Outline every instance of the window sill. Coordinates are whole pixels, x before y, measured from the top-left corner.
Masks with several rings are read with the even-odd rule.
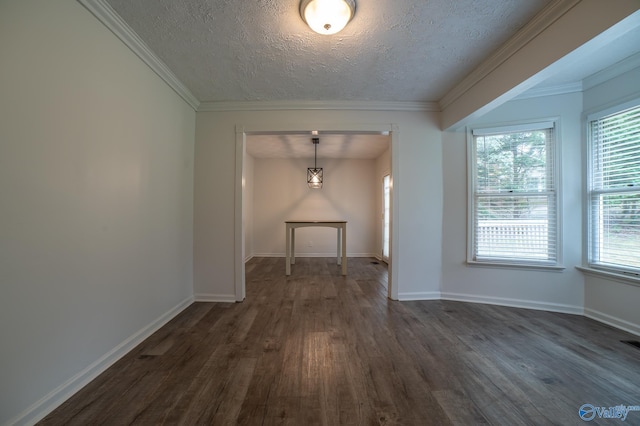
[[[621,273],[612,272],[610,271],[581,266],[576,266],[576,268],[585,274],[596,277],[609,279],[621,283],[640,287],[640,277],[632,275]]]
[[[525,264],[508,263],[492,262],[487,262],[471,261],[467,260],[466,263],[469,266],[476,267],[497,268],[540,271],[561,272],[566,268],[561,265],[547,265]]]

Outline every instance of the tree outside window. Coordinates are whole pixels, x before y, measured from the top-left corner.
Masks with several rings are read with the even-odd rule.
[[[472,261],[491,261],[517,263],[557,263],[557,230],[554,152],[555,148],[553,123],[540,123],[513,130],[507,129],[473,130],[472,153],[473,194],[472,205]]]

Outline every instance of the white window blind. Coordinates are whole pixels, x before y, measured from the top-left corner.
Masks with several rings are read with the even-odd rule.
[[[472,144],[472,187],[471,260],[479,262],[556,265],[558,258],[558,238],[557,195],[555,173],[555,146],[554,123],[549,122],[488,129],[473,130]]]
[[[600,117],[589,117],[590,148],[589,181],[589,264],[593,266],[623,272],[640,273],[640,105],[635,107]]]

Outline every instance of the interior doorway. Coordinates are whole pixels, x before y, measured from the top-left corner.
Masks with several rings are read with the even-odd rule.
[[[297,135],[308,139],[312,134],[312,129],[322,134],[368,135],[386,135],[389,146],[388,150],[389,164],[387,168],[388,198],[388,214],[387,245],[385,249],[385,260],[388,265],[388,296],[393,299],[397,299],[397,289],[394,285],[393,252],[394,242],[393,210],[398,208],[393,196],[393,169],[397,170],[398,154],[397,126],[393,125],[373,125],[349,127],[342,125],[328,127],[311,124],[300,128],[294,128],[283,126],[284,130],[278,130],[262,127],[256,127],[241,125],[236,126],[236,168],[235,227],[235,279],[236,301],[244,300],[246,294],[245,287],[245,274],[244,265],[246,260],[254,255],[251,247],[248,254],[246,250],[246,231],[252,232],[250,222],[247,230],[247,225],[252,212],[253,206],[248,202],[246,193],[247,185],[252,185],[253,173],[250,169],[255,159],[247,155],[247,140],[260,135],[278,135],[290,141]],[[284,221],[282,235],[284,241]],[[381,174],[376,181],[380,183]],[[372,188],[379,186],[375,184]]]

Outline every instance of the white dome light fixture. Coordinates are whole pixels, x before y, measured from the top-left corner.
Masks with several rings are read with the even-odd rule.
[[[303,19],[309,26],[315,32],[326,35],[334,34],[342,30],[354,16],[356,7],[355,0],[302,0],[300,4],[300,13]]]

